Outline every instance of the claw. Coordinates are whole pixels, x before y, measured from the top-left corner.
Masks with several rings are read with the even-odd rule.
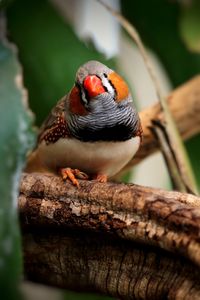
[[[89,176],[85,173],[77,169],[72,170],[74,171],[74,175],[78,178],[80,179],[87,180],[89,179]]]
[[[73,184],[74,185],[78,187],[79,189],[79,185],[80,186],[78,181],[77,178],[79,179],[83,179],[87,180],[89,178],[87,174],[77,169],[65,168],[60,168],[60,173],[63,180],[69,179]]]
[[[73,169],[69,168],[62,168],[60,169],[60,173],[61,175],[63,180],[69,179],[73,184],[74,185],[78,187],[79,189],[79,183],[75,176],[74,175]]]
[[[107,182],[108,178],[107,175],[101,174],[96,174],[98,175],[94,175],[93,178],[93,179],[98,181],[99,182],[103,183]]]

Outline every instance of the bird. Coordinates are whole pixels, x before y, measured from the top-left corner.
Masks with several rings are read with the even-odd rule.
[[[94,60],[91,60],[80,66],[76,74],[74,86],[64,97],[59,100],[46,119],[40,128],[36,147],[29,157],[26,168],[26,172],[48,172],[56,174],[60,174],[63,180],[69,179],[75,186],[79,187],[79,179],[83,179],[87,180],[92,179],[102,182],[106,182],[115,175],[131,160],[138,150],[141,144],[142,138],[142,128],[140,119],[137,111],[133,103],[131,94],[128,85],[120,75],[102,63]]]

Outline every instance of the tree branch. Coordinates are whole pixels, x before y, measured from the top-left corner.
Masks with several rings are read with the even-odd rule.
[[[168,96],[168,104],[181,135],[184,140],[188,139],[200,132],[200,120],[199,116],[200,112],[200,75],[192,79],[175,90]],[[155,152],[159,148],[157,142],[150,129],[152,126],[152,120],[158,120],[162,123],[164,119],[164,115],[161,111],[160,104],[158,103],[142,111],[140,114],[141,121],[143,126],[144,136],[142,146],[140,150],[133,159],[126,167],[126,169],[138,163],[143,159]]]
[[[19,199],[19,209],[21,225],[23,232],[23,239],[25,272],[29,279],[52,285],[79,290],[93,290],[124,299],[161,299],[165,298],[174,299],[199,299],[200,295],[199,273],[200,261],[200,241],[199,237],[200,227],[200,198],[192,195],[133,185],[111,183],[103,184],[92,181],[80,181],[80,190],[68,183],[64,183],[58,176],[34,174],[24,174],[22,178]]]

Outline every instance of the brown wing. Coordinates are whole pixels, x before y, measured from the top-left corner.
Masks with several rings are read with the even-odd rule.
[[[58,102],[42,125],[39,131],[38,139],[38,143],[41,143],[44,139],[48,145],[50,143],[54,143],[60,138],[69,136],[68,135],[67,124],[65,118],[65,103],[67,95]]]

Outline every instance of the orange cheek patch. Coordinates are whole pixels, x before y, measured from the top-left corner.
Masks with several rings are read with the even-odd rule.
[[[81,101],[80,94],[80,92],[77,86],[73,87],[70,93],[69,98],[70,103],[69,107],[71,112],[75,114],[82,115],[86,115],[88,113],[83,104]]]
[[[127,84],[126,83],[117,73],[113,72],[108,75],[108,79],[110,80],[116,91],[116,100],[119,101],[123,100],[128,97],[129,93],[129,89]]]

